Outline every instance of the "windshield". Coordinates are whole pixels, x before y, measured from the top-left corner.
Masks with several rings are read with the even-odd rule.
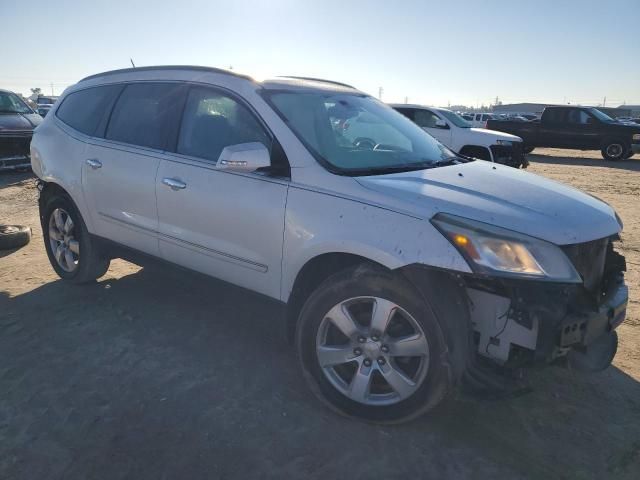
[[[364,95],[329,92],[304,92],[279,91],[268,94],[268,100],[280,115],[321,164],[333,172],[356,175],[365,175],[398,171],[424,169],[456,158],[455,154],[402,115],[375,99]]]
[[[448,110],[438,110],[438,112],[444,116],[448,120],[456,126],[462,128],[472,128],[472,125],[468,122],[461,116],[458,114]]]
[[[589,109],[589,110],[598,120],[608,122],[613,122],[614,120],[610,117],[596,108],[591,108],[593,109]]]
[[[16,95],[12,93],[8,92],[0,92],[0,113],[21,113],[28,114],[33,113],[31,109]]]

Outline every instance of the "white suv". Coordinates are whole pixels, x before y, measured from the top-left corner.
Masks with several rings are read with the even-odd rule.
[[[261,82],[229,72],[203,67],[148,67],[109,72],[88,77],[68,89],[36,131],[32,144],[32,166],[39,179],[41,216],[45,248],[58,276],[75,283],[94,281],[105,273],[114,256],[132,259],[156,257],[224,280],[286,303],[288,333],[296,345],[304,374],[314,393],[338,412],[374,421],[391,422],[412,418],[436,405],[464,379],[475,385],[509,385],[504,381],[514,369],[564,359],[577,367],[600,369],[610,364],[618,340],[613,330],[624,318],[628,292],[623,280],[624,259],[612,249],[622,226],[612,208],[597,199],[541,177],[485,161],[460,158],[398,112],[350,86],[313,79],[283,78]],[[357,118],[361,124],[357,138],[343,124]]]
[[[528,163],[524,155],[522,139],[517,136],[483,128],[475,128],[461,116],[451,110],[440,108],[401,104],[392,104],[391,106],[411,120],[443,144],[462,155],[503,164],[516,168],[527,167]]]

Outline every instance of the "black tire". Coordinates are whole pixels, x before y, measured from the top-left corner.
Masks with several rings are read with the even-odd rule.
[[[19,248],[29,243],[31,236],[31,229],[25,226],[9,225],[0,225],[0,250],[7,250]]]
[[[630,150],[629,146],[622,141],[623,140],[613,139],[604,142],[601,149],[601,153],[604,159],[608,161],[615,161],[624,160],[627,156]]]
[[[451,390],[454,382],[444,334],[432,310],[413,286],[402,275],[380,268],[362,265],[335,274],[322,283],[310,296],[301,311],[296,333],[296,346],[304,376],[313,393],[331,409],[343,415],[377,423],[399,423],[413,419],[429,411],[442,401]],[[317,333],[326,314],[334,306],[345,300],[361,296],[375,296],[392,301],[410,314],[422,328],[429,345],[428,369],[421,383],[411,396],[390,405],[367,405],[351,399],[334,387],[325,375],[319,363],[316,352]]]
[[[634,156],[634,152],[630,150],[629,151],[626,156],[625,159],[628,159],[633,157]]]
[[[526,154],[529,154],[534,151],[535,147],[528,146],[524,146],[523,148],[523,152]]]
[[[40,214],[45,247],[48,257],[53,268],[60,278],[78,284],[93,282],[105,274],[110,266],[110,259],[102,254],[89,233],[82,217],[72,200],[66,195],[54,192],[42,201]],[[66,271],[59,265],[51,248],[49,229],[49,220],[54,211],[60,208],[68,213],[74,224],[74,233],[80,246],[77,264],[77,268],[71,272]]]

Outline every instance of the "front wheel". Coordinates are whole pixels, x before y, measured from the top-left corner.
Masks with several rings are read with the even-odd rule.
[[[602,147],[601,153],[604,159],[610,161],[616,161],[626,159],[628,154],[629,149],[622,141],[616,140],[606,142]]]
[[[397,423],[417,417],[437,405],[451,389],[451,381],[447,350],[442,331],[432,311],[408,282],[398,275],[381,269],[360,266],[336,274],[324,282],[309,298],[302,309],[296,342],[304,376],[312,390],[326,405],[345,415],[382,423]]]
[[[110,262],[108,258],[102,256],[90,235],[82,218],[74,204],[66,195],[58,194],[53,194],[44,200],[41,212],[41,218],[45,248],[51,264],[56,273],[63,279],[78,283],[85,283],[93,281],[105,274],[108,269]]]

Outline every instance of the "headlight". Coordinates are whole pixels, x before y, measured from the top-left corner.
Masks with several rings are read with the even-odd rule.
[[[559,247],[551,243],[522,234],[483,223],[447,214],[437,214],[431,221],[438,229],[460,252],[465,258],[474,272],[502,276],[572,283],[581,283],[582,279],[566,256]]]
[[[514,142],[512,141],[506,140],[502,140],[498,139],[500,140],[496,140],[496,144],[499,145],[508,146],[512,146]]]
[[[633,141],[640,141],[640,134],[634,134],[632,137]]]

